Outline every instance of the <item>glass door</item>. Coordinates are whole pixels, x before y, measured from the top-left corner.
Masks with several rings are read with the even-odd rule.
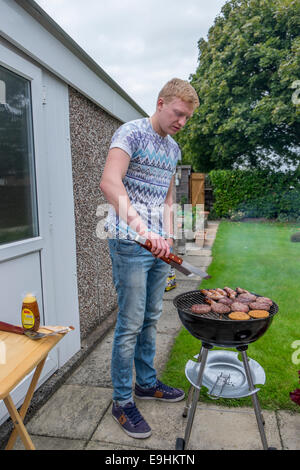
[[[48,219],[49,203],[46,153],[43,136],[44,132],[42,94],[42,73],[40,69],[26,60],[0,44],[0,289],[1,305],[0,320],[17,325],[21,325],[21,311],[22,299],[28,292],[37,296],[41,319],[41,324],[45,324],[45,291],[50,298],[55,297],[51,288],[52,279],[51,260],[51,244]],[[12,391],[12,397],[17,407],[23,401],[31,379],[32,372]],[[58,368],[57,350],[52,350],[48,357],[39,384],[44,381]],[[0,424],[8,417],[4,404],[0,401]],[[47,305],[47,314],[49,319],[49,309]]]
[[[21,240],[35,237],[39,235],[36,189],[35,166],[33,138],[31,96],[30,81],[0,66],[0,244],[11,243]]]
[[[1,313],[1,320],[13,323],[19,322],[19,311],[23,295],[30,291],[38,297],[41,316],[43,312],[43,301],[41,280],[40,251],[42,246],[39,227],[34,146],[31,81],[0,65],[0,278],[1,286],[7,286],[1,296],[6,305],[5,311]]]

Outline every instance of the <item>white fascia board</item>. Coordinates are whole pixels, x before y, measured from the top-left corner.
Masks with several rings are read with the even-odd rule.
[[[67,84],[71,86],[113,116],[123,122],[143,117],[148,115],[96,64],[33,0],[0,0],[0,35],[10,42]],[[33,17],[38,16],[40,20]]]

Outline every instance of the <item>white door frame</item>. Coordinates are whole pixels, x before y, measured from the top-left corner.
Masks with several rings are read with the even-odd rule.
[[[25,78],[31,82],[31,87],[33,131],[37,200],[38,209],[39,231],[38,237],[6,244],[0,245],[0,263],[32,253],[38,252],[40,256],[42,287],[42,306],[45,324],[50,325],[75,325],[75,331],[66,336],[49,354],[38,384],[42,383],[80,349],[80,337],[76,265],[75,229],[71,158],[69,132],[68,86],[51,77],[40,68],[2,43],[0,37],[0,65]],[[17,407],[22,403],[32,375],[30,373],[12,393],[12,397]],[[3,403],[0,402],[0,425],[8,416]],[[52,93],[54,101],[58,92],[65,98],[60,101],[51,102],[49,98],[45,102],[45,92],[49,97]],[[54,108],[64,124],[64,132],[61,134],[61,123],[54,119],[53,112]],[[59,222],[63,218],[68,228],[65,233]],[[62,247],[66,247],[63,260],[60,256]],[[63,282],[67,276],[66,287]],[[66,198],[66,187],[68,191]]]

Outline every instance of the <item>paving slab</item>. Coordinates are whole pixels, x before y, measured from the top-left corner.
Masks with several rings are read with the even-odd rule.
[[[207,267],[211,264],[212,260],[212,256],[196,255],[192,255],[188,254],[184,256],[184,260],[186,261],[190,264],[200,268],[201,267]]]
[[[278,411],[277,414],[281,437],[283,445],[283,449],[288,450],[300,450],[300,413],[295,413],[287,411]]]
[[[141,439],[134,444],[145,449],[160,450],[170,450],[175,448],[175,435],[182,435],[183,429],[182,416],[183,402],[171,403],[162,402],[150,400],[138,400],[137,398],[136,402],[140,411],[151,427],[152,431],[152,435],[146,439]],[[117,422],[112,419],[111,411],[110,407],[91,438],[91,442],[98,441],[105,443],[115,445],[130,446],[133,439],[126,435]]]
[[[139,440],[137,439],[131,440],[135,442],[132,442],[127,445],[115,444],[113,444],[97,441],[90,441],[87,445],[85,450],[91,451],[95,450],[95,451],[99,450],[106,451],[123,451],[127,450],[136,451],[146,451],[146,449],[142,447],[139,447]]]
[[[213,227],[218,228],[219,226],[219,222],[217,221],[208,221],[207,224],[208,228],[212,228]]]
[[[174,335],[174,339],[176,337],[182,326],[177,310],[173,304],[171,300],[169,301],[163,301],[163,311],[161,316],[157,324],[157,332],[170,335]],[[173,290],[176,291],[176,289]]]
[[[70,377],[67,379],[66,384],[78,384],[105,388],[112,387],[110,368],[114,329],[112,329],[96,347]]]
[[[206,231],[205,241],[210,238],[214,237],[215,239],[216,235],[218,228],[216,227],[209,227]]]
[[[197,408],[190,439],[189,449],[194,450],[262,450],[262,444],[253,408],[221,408],[211,405],[198,404]],[[275,412],[263,410],[263,415],[265,422],[265,430],[268,446],[281,450],[281,444]]]
[[[102,388],[80,385],[70,385],[62,385],[28,423],[27,428],[30,434],[44,435],[52,437],[57,437],[84,440],[89,440],[111,401],[111,390]]]
[[[210,248],[211,250],[214,242],[214,238],[212,238],[214,237],[210,238],[206,240],[205,241],[205,246],[208,250]]]
[[[160,376],[164,369],[165,365],[168,360],[170,353],[174,343],[174,335],[169,335],[162,333],[164,334],[157,334],[156,343],[156,354],[154,360],[154,366],[157,372],[157,375]],[[135,374],[134,376],[134,381],[135,379]]]
[[[197,287],[202,280],[203,279],[199,276],[195,275],[188,277],[190,276],[187,276],[183,273],[177,270],[176,271],[176,281],[188,281],[189,283],[194,282]],[[207,272],[207,266],[195,266],[205,272]],[[179,283],[177,283],[177,287],[180,287]]]
[[[192,248],[187,248],[186,254],[184,257],[185,259],[185,256],[199,256],[210,257],[211,255],[211,249],[207,248],[200,248],[195,246],[192,250]]]
[[[45,436],[31,435],[31,438],[36,449],[37,450],[52,450],[56,451],[61,450],[84,450],[87,444],[87,441],[83,440],[58,438]],[[20,438],[18,438],[15,445],[14,450],[26,450]]]

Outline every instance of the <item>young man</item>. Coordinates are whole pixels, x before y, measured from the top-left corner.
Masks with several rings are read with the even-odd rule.
[[[162,312],[162,303],[169,266],[159,258],[169,255],[173,243],[172,208],[172,188],[177,161],[180,155],[179,147],[171,136],[180,130],[192,115],[199,102],[196,92],[188,82],[178,79],[172,79],[163,87],[158,97],[156,110],[151,118],[145,118],[129,122],[121,126],[113,136],[100,185],[100,187],[111,206],[106,223],[106,228],[109,233],[109,245],[113,271],[113,277],[118,297],[119,312],[115,332],[112,354],[111,371],[113,387],[113,416],[128,435],[137,438],[145,438],[151,435],[151,429],[136,407],[132,394],[133,364],[136,371],[135,396],[140,399],[156,399],[172,402],[184,399],[184,391],[167,386],[158,381],[153,363],[156,344],[156,324]],[[133,241],[133,234],[136,232],[152,241],[152,254]]]

